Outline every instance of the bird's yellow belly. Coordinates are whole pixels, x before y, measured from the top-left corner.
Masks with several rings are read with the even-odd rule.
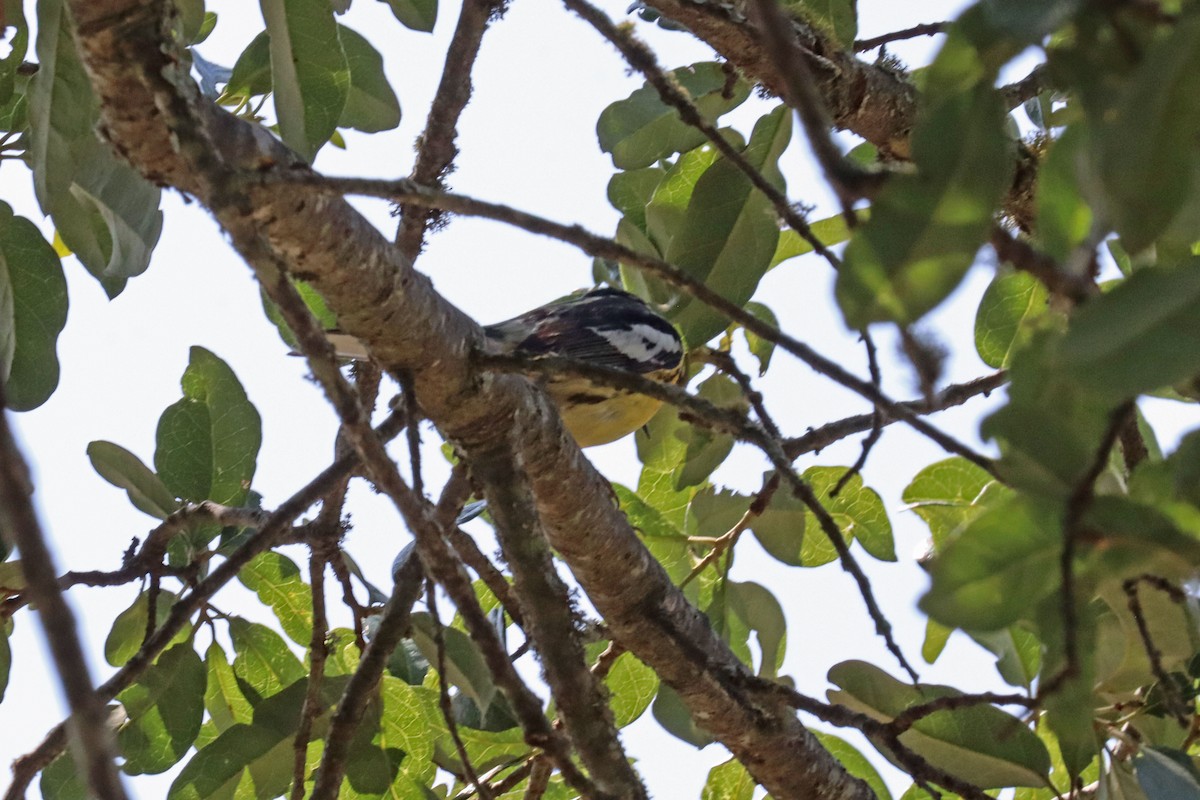
[[[620,394],[592,403],[574,403],[560,407],[565,425],[581,448],[604,444],[617,440],[642,427],[650,420],[661,406],[661,401],[642,395],[634,394]]]

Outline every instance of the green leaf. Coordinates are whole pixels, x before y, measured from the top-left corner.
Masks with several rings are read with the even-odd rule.
[[[87,448],[87,453],[94,469],[103,478],[111,484],[125,490],[133,506],[157,519],[164,519],[181,506],[157,475],[151,470],[135,455],[121,446],[105,441],[92,441]]]
[[[496,694],[497,690],[482,654],[467,634],[455,628],[447,627],[442,629],[444,644],[446,668],[445,680],[464,691],[482,712],[486,712]],[[431,617],[427,613],[419,612],[412,615],[412,638],[430,664],[437,664],[437,650]]]
[[[935,548],[940,549],[982,511],[988,501],[1007,492],[987,471],[963,458],[955,456],[933,464],[921,470],[905,489],[902,497],[908,509],[916,513],[929,526]]]
[[[841,47],[850,50],[853,46],[857,33],[857,12],[855,0],[802,0],[798,5],[805,17],[833,36]]]
[[[899,741],[940,768],[981,788],[995,788],[1011,786],[1043,786],[1050,767],[1049,753],[1036,734],[1016,718],[992,706],[982,705],[959,709],[938,711],[916,721],[911,729],[900,735]],[[849,661],[833,666],[828,679],[841,689],[828,692],[831,702],[840,703],[878,719],[890,720],[912,707],[943,697],[961,695],[959,691],[950,687],[926,684],[914,686],[899,681],[873,665],[859,661]]]
[[[783,486],[775,494],[764,513],[751,521],[750,529],[759,543],[768,554],[785,564],[793,566],[814,566],[827,563],[837,557],[820,528],[809,531],[810,515],[804,504]],[[745,501],[743,511],[749,505]]]
[[[183,642],[165,651],[137,682],[119,694],[117,699],[124,707],[129,720],[118,732],[118,739],[125,761],[122,768],[126,774],[156,774],[164,771],[180,760],[195,741],[203,718],[205,686],[205,669],[191,642]]]
[[[149,612],[149,594],[141,591],[130,606],[117,616],[104,645],[105,657],[109,664],[115,667],[121,666],[136,654],[144,642]],[[156,628],[164,624],[174,602],[179,598],[170,591],[160,591],[156,603]],[[180,631],[173,640],[173,644],[186,641],[190,634],[186,629]]]
[[[347,127],[366,132],[377,132],[397,128],[401,118],[401,110],[399,102],[385,75],[382,56],[364,37],[346,26],[338,24],[339,38],[345,51],[350,73],[350,90],[337,127]]]
[[[1134,766],[1138,782],[1145,793],[1148,800],[1200,800],[1200,776],[1187,753],[1163,748],[1145,747],[1134,762]]]
[[[411,685],[399,679],[384,675],[382,681],[381,695],[383,703],[379,744],[386,748],[398,748],[405,753],[404,770],[411,775],[431,778],[435,768],[432,762],[434,750],[434,731],[440,729],[443,725],[438,707],[437,693],[431,689]]]
[[[751,800],[757,783],[735,757],[727,761],[714,767],[710,770],[701,794],[701,800]],[[881,798],[881,800],[890,800],[890,798]]]
[[[1200,91],[1200,18],[1188,14],[1172,27],[1169,35],[1155,43],[1121,91],[1113,107],[1106,111],[1104,124],[1096,130],[1099,170],[1110,199],[1108,208],[1126,248],[1132,253],[1146,248],[1167,228],[1193,192],[1196,164],[1194,133],[1200,125],[1200,110],[1192,100]]]
[[[438,0],[379,0],[387,3],[396,19],[409,29],[424,32],[432,32],[435,25],[438,8]]]
[[[197,753],[182,769],[167,793],[168,800],[208,800],[212,798],[253,798],[267,800],[284,794],[292,781],[293,739],[298,726],[307,688],[307,681],[298,681],[286,689],[264,700],[256,706],[252,724],[238,724],[227,730]],[[329,711],[344,689],[347,677],[327,677],[322,683],[320,699],[322,711],[314,726],[314,737],[323,737]]]
[[[665,258],[736,305],[744,305],[754,293],[774,254],[779,234],[774,207],[763,193],[754,188],[744,173],[725,158],[719,158],[697,181],[680,228],[672,238],[665,254]],[[756,123],[749,142],[743,153],[744,158],[778,188],[783,188],[783,179],[778,167],[779,157],[791,142],[792,122],[791,109],[781,105]],[[708,306],[686,295],[679,298],[668,314],[690,346],[702,344],[728,327],[729,320]]]
[[[270,44],[270,37],[268,32],[264,30],[255,37],[238,57],[224,91],[224,97],[251,97],[265,95],[272,91],[272,82]]]
[[[931,565],[931,589],[920,601],[920,608],[943,625],[971,630],[995,630],[1012,624],[1043,597],[1054,592],[1059,584],[1061,540],[1060,513],[1056,507],[1025,497],[1013,497],[996,504],[974,518],[960,536],[950,541]]]
[[[309,283],[289,277],[289,280],[309,310],[326,331],[337,328],[336,316],[329,308],[323,299]],[[262,289],[260,297],[266,317],[277,328],[281,338],[291,349],[298,350],[298,344],[295,336],[291,331],[278,308]]]
[[[37,3],[38,17],[36,51],[40,68],[30,82],[28,96],[31,129],[29,154],[34,175],[34,187],[41,209],[51,216],[63,241],[112,298],[122,290],[128,278],[144,272],[161,231],[162,215],[158,210],[160,191],[118,158],[97,136],[98,105],[76,50],[69,19],[62,0],[49,0]]]
[[[259,0],[270,38],[269,44],[275,108],[283,141],[310,162],[334,132],[348,100],[351,84],[350,66],[338,32],[329,0]]]
[[[72,752],[68,752],[59,756],[42,772],[39,787],[43,800],[90,800],[93,796],[89,790],[87,782],[77,773]]]
[[[656,190],[667,174],[660,166],[618,172],[610,179],[607,190],[607,196],[611,205],[640,230],[646,233],[646,207],[650,202]]]
[[[270,697],[305,677],[306,670],[281,637],[276,632],[261,624],[253,623],[239,617],[230,617],[229,629],[236,655],[232,666],[235,674],[240,680],[244,690],[252,690],[255,695],[247,695],[250,702],[257,706],[259,700]]]
[[[200,35],[206,16],[204,0],[180,0],[176,3],[179,13],[179,21],[181,38],[184,43],[190,45],[196,42]]]
[[[682,459],[674,471],[676,489],[681,490],[686,487],[699,485],[708,479],[709,475],[722,463],[732,450],[734,440],[732,435],[713,431],[705,427],[687,425],[679,431],[686,442],[686,449]],[[748,404],[740,388],[734,380],[721,373],[714,373],[697,387],[696,395],[720,407],[736,408],[744,413],[748,409]]]
[[[204,348],[192,346],[188,366],[182,378],[183,398],[165,410],[159,420],[156,437],[155,466],[161,479],[176,496],[195,502],[207,499],[226,505],[239,506],[245,502],[255,467],[255,462],[261,441],[261,420],[236,377],[226,363]]]
[[[813,730],[813,734],[824,748],[830,752],[846,769],[850,774],[866,782],[875,794],[878,800],[891,800],[891,794],[879,773],[867,758],[852,745],[839,737],[824,732]]]
[[[813,245],[789,227],[781,231],[775,252],[767,269],[773,269],[783,262],[813,251]],[[828,247],[849,240],[851,232],[843,214],[811,222],[809,228],[819,241]],[[869,208],[857,212],[860,222],[869,217]]]
[[[605,679],[605,683],[610,693],[610,702],[616,727],[622,728],[637,720],[650,705],[658,690],[659,680],[656,673],[630,653],[625,653],[617,657]]]
[[[922,657],[927,663],[932,664],[939,658],[947,643],[953,629],[945,626],[932,619],[927,619],[925,636],[923,642],[921,651]]]
[[[836,295],[848,326],[856,330],[878,320],[910,325],[940,303],[960,283],[991,227],[993,211],[1008,183],[1012,163],[1009,142],[1002,129],[1003,110],[998,95],[990,85],[981,84],[971,89],[934,98],[922,113],[912,139],[917,174],[893,176],[873,205],[871,217],[854,233],[837,276]]]
[[[648,166],[675,153],[684,153],[705,142],[705,135],[693,127],[682,122],[674,108],[665,104],[651,85],[645,84],[627,98],[609,105],[601,114],[597,123],[597,134],[601,149],[612,155],[614,166],[623,169],[635,169]],[[711,122],[741,104],[749,96],[749,87],[746,82],[729,74],[721,64],[703,62],[674,70],[669,74],[689,95],[702,116]]]
[[[1091,176],[1078,174],[1087,168],[1088,132],[1081,122],[1067,128],[1051,146],[1049,152],[1039,168],[1037,186],[1038,236],[1045,252],[1060,263],[1064,263],[1072,251],[1084,241],[1093,223],[1093,212],[1079,189]]]
[[[678,694],[666,684],[660,684],[658,694],[652,706],[652,712],[655,719],[667,732],[682,740],[700,748],[714,741],[709,733],[696,725],[688,709]]]
[[[27,583],[20,560],[0,562],[0,595],[9,595],[19,593],[27,587]]]
[[[306,647],[312,642],[312,590],[302,579],[298,567],[287,557],[275,552],[266,552],[257,556],[239,572],[239,580],[258,595],[259,600],[272,609],[285,633],[296,643]]]
[[[237,683],[237,679],[222,647],[214,641],[209,647],[205,654],[206,682],[204,705],[217,733],[222,733],[237,724],[251,722],[253,717],[253,706],[245,697]]]
[[[15,215],[8,204],[0,200],[0,381],[4,382],[7,406],[16,411],[30,410],[45,402],[58,385],[60,369],[56,350],[57,339],[65,325],[68,305],[66,283],[58,256],[33,223]]]
[[[1029,688],[1039,673],[1041,665],[1041,656],[1042,644],[1038,638],[1019,624],[1015,624],[1001,630],[986,632],[975,632],[971,634],[973,639],[997,656],[997,668],[1002,678],[1011,685]]]
[[[1065,677],[1055,691],[1046,695],[1044,720],[1058,741],[1065,768],[1074,782],[1096,759],[1102,749],[1095,724],[1095,708],[1106,703],[1094,693],[1098,605],[1081,602],[1076,603],[1075,624],[1076,675]],[[1043,596],[1034,615],[1043,645],[1043,661],[1041,672],[1043,679],[1060,674],[1066,667],[1066,634],[1063,627],[1063,601],[1059,592]]]
[[[16,90],[17,72],[28,50],[28,26],[25,18],[22,0],[4,0],[0,6],[0,19],[4,20],[6,28],[0,32],[0,37],[8,40],[9,52],[0,61],[0,108],[6,106],[13,100]],[[7,27],[13,28],[14,32],[10,38],[7,34]]]
[[[1194,258],[1177,267],[1141,270],[1110,291],[1088,302],[1073,317],[1061,350],[1062,363],[1072,379],[1117,401],[1142,392],[1179,382],[1200,373],[1200,258]]]
[[[864,487],[860,475],[853,476],[835,497],[831,493],[848,469],[841,467],[811,467],[802,476],[836,524],[848,546],[856,537],[869,554],[881,560],[895,561],[892,530],[880,497],[874,490]],[[796,566],[818,566],[837,559],[837,551],[815,517],[800,500],[784,487],[777,491],[765,513],[751,523],[751,530],[767,552],[782,562]]]
[[[755,357],[759,364],[758,373],[760,377],[766,374],[775,346],[774,342],[763,339],[756,334],[742,328],[750,352]],[[772,310],[766,305],[756,302],[750,302],[745,305],[745,310],[759,320],[777,328],[779,327],[778,319]]]
[[[786,622],[780,603],[770,591],[758,583],[728,581],[726,585],[728,607],[757,638],[761,657],[758,673],[761,677],[775,678],[784,656],[786,645]]]
[[[1003,456],[999,467],[1007,483],[1033,494],[1065,499],[1086,474],[1094,461],[1096,451],[1109,425],[1116,401],[1084,386],[1067,372],[1060,351],[1063,338],[1048,331],[1035,334],[1028,345],[1014,355],[1010,372],[1009,403],[983,421],[981,431],[984,437],[999,439]]]
[[[1025,272],[1001,271],[991,283],[981,299],[975,322],[975,347],[982,361],[993,368],[1004,368],[1009,365],[1014,351],[1029,341],[1030,327],[1047,313],[1048,291],[1038,279]]]

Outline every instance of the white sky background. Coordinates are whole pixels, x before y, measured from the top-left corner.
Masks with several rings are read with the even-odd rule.
[[[164,233],[149,270],[111,303],[73,258],[66,261],[72,309],[59,346],[63,377],[57,392],[41,409],[15,417],[19,433],[36,471],[37,502],[58,557],[58,569],[115,569],[132,537],[143,537],[155,524],[94,472],[84,451],[89,441],[103,438],[127,447],[151,464],[158,415],[180,397],[179,381],[193,343],[207,347],[231,365],[263,417],[263,444],[254,485],[271,509],[330,463],[336,426],[334,415],[261,312],[257,285],[204,210],[167,191]],[[488,34],[474,74],[475,94],[461,121],[455,190],[610,234],[618,217],[604,196],[613,167],[596,143],[594,127],[601,109],[640,86],[615,51],[584,23],[556,4],[519,0]],[[431,238],[419,265],[445,296],[483,323],[504,319],[590,283],[590,257],[558,243],[484,221],[459,218]],[[945,456],[936,446],[896,425],[873,451],[864,479],[882,494],[896,532],[899,564],[879,564],[855,547],[896,630],[898,641],[925,681],[950,683],[968,690],[999,686],[991,657],[958,634],[939,663],[929,668],[919,661],[925,621],[913,608],[927,581],[913,559],[928,532],[914,515],[901,511],[900,493],[918,468]],[[868,659],[898,675],[847,575],[835,564],[807,571],[782,567],[746,536],[737,550],[736,579],[760,581],[777,594],[787,614],[789,647],[783,669],[809,695],[823,696],[829,666],[850,658]],[[405,114],[399,130],[371,136],[347,132],[348,152],[325,147],[315,165],[328,174],[403,178],[412,167],[413,147],[437,83],[458,7],[443,6],[433,36],[403,30],[383,4],[359,0],[341,21],[370,38],[381,52]],[[833,306],[831,269],[808,257],[788,264],[765,277],[757,297],[777,310],[788,331],[865,376],[865,355]],[[7,784],[7,763],[35,746],[65,712],[33,614],[17,614],[12,677],[0,714],[0,785]],[[779,352],[761,388],[774,415],[788,435],[868,409],[867,404]],[[718,744],[700,751],[663,733],[648,712],[623,735],[653,795],[662,798],[697,798],[709,767],[729,758]],[[391,558],[410,539],[390,505],[359,482],[350,495],[353,527],[345,545],[375,583],[387,590]],[[925,327],[953,349],[946,380],[959,381],[987,373],[966,336],[991,268],[981,265]],[[98,681],[112,672],[101,652],[111,621],[137,594],[135,586],[71,590]],[[212,39],[199,48],[206,59],[229,66],[262,24],[256,3],[209,1],[222,18]],[[862,38],[948,17],[961,2],[902,3],[859,0]],[[792,200],[820,205],[814,219],[832,214],[829,194],[812,170],[804,143],[798,140],[783,158]],[[667,68],[713,58],[711,51],[688,36],[639,22],[637,32],[653,44]],[[0,168],[0,197],[51,232],[32,198],[30,179],[17,164]],[[588,452],[598,468],[613,480],[633,486],[639,467],[628,439]],[[758,488],[765,461],[741,447],[714,476],[715,482],[749,492]],[[878,335],[887,391],[899,399],[913,396],[913,381],[889,334]],[[937,416],[937,425],[978,445],[977,421],[992,399]],[[238,584],[216,597],[216,606],[270,623],[270,613]],[[1166,443],[1198,421],[1193,407],[1169,406],[1154,419],[1163,423]],[[847,465],[857,458],[860,436],[797,464]],[[435,494],[445,471],[432,432],[426,432],[425,482]],[[127,782],[136,797],[163,796],[175,771]],[[382,201],[355,202],[390,237],[396,226]],[[770,105],[753,100],[725,119],[745,131]],[[891,48],[911,65],[927,62],[931,39]],[[601,3],[613,18],[624,18],[626,0]],[[884,768],[894,792],[904,791],[908,779]],[[863,740],[841,730],[875,760],[883,762]]]

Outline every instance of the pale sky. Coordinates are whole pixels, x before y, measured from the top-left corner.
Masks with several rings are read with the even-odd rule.
[[[59,347],[63,375],[58,391],[43,407],[15,419],[36,474],[38,508],[59,558],[58,569],[114,569],[132,537],[143,537],[155,524],[94,472],[84,452],[89,440],[110,439],[151,462],[158,415],[180,397],[179,382],[191,345],[202,345],[230,363],[263,417],[263,444],[254,485],[270,509],[330,463],[336,422],[301,360],[291,357],[263,315],[254,279],[203,210],[167,191],[164,234],[149,269],[111,303],[72,257],[65,262],[72,308]],[[453,189],[611,234],[617,218],[603,193],[614,168],[596,144],[594,126],[601,109],[640,86],[616,53],[582,22],[557,5],[516,0],[507,16],[488,33],[474,77],[475,99],[463,117]],[[590,257],[553,242],[484,221],[457,219],[433,237],[419,264],[443,294],[483,323],[504,319],[590,283]],[[895,530],[900,564],[879,564],[856,548],[904,650],[926,681],[951,683],[967,690],[1000,687],[990,656],[957,634],[939,664],[925,668],[919,660],[925,621],[913,608],[927,581],[912,559],[923,548],[928,529],[901,505],[901,491],[919,468],[945,456],[936,446],[896,426],[885,435],[864,472],[866,483],[881,492]],[[823,696],[829,666],[850,658],[867,659],[897,673],[848,578],[836,564],[800,571],[777,564],[747,536],[738,547],[735,578],[759,581],[776,592],[787,614],[789,647],[783,669],[807,694]],[[325,147],[315,167],[332,175],[406,176],[458,9],[443,7],[433,36],[411,32],[397,25],[384,4],[359,0],[342,22],[369,37],[380,50],[405,114],[399,130],[372,136],[347,132],[348,152]],[[803,258],[769,273],[756,297],[777,309],[786,330],[865,376],[863,348],[847,333],[833,304],[831,272],[825,263]],[[0,765],[33,748],[64,712],[32,614],[17,614],[12,678],[0,714]],[[623,735],[653,795],[662,798],[696,798],[710,767],[729,758],[718,744],[699,751],[663,733],[648,712]],[[862,402],[780,353],[761,386],[771,410],[789,435],[869,408]],[[390,505],[358,482],[348,504],[354,526],[345,544],[373,581],[387,590],[391,558],[409,539]],[[934,314],[926,327],[953,349],[946,378],[956,382],[988,373],[965,336],[991,269],[979,265],[952,300]],[[116,589],[73,589],[68,596],[79,615],[98,680],[112,672],[101,652],[112,618],[133,600],[137,586]],[[215,36],[199,50],[209,60],[228,66],[262,25],[256,3],[209,2],[222,17]],[[863,37],[949,17],[959,2],[894,3],[859,2]],[[814,176],[802,141],[783,156],[792,200],[820,206],[815,219],[832,214],[828,193]],[[686,35],[638,24],[668,68],[710,59],[712,53]],[[0,166],[0,197],[51,232],[32,198],[28,172],[6,162]],[[588,453],[610,479],[633,486],[638,471],[631,438]],[[766,462],[740,447],[712,479],[748,492],[757,489]],[[886,388],[897,399],[914,396],[912,375],[897,359],[892,335],[879,332]],[[936,417],[937,425],[979,446],[977,421],[991,399]],[[217,595],[217,606],[270,623],[270,613],[237,584]],[[797,465],[848,465],[858,456],[857,436]],[[1164,406],[1165,441],[1197,423],[1195,410]],[[426,432],[426,484],[434,494],[445,471],[432,432]],[[162,776],[127,781],[134,797],[161,797],[178,767]],[[771,105],[753,100],[726,119],[744,130]],[[395,229],[385,203],[355,202],[389,236]],[[892,48],[912,64],[927,60],[928,39]],[[861,737],[839,730],[879,766],[883,761]],[[899,772],[882,768],[897,796],[909,783]],[[626,0],[601,3],[614,18],[623,18]],[[474,522],[471,530],[487,537],[487,526]]]

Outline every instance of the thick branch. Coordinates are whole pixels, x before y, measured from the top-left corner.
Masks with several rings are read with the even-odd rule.
[[[365,342],[375,358],[393,373],[409,370],[423,409],[468,459],[512,444],[525,469],[551,544],[561,553],[617,638],[681,694],[696,719],[727,745],[774,797],[868,799],[871,790],[848,774],[799,723],[792,711],[777,699],[750,697],[725,677],[748,672],[647,551],[610,498],[607,483],[594,471],[562,426],[549,400],[516,376],[477,377],[466,356],[481,340],[480,328],[433,291],[431,283],[340,197],[316,196],[285,187],[248,187],[240,193],[222,178],[224,169],[259,169],[265,162],[304,169],[262,129],[228,116],[202,100],[171,47],[162,4],[127,0],[71,0],[85,63],[100,100],[105,133],[141,172],[192,194],[209,207],[228,232],[252,232],[289,263],[292,274],[310,281],[337,315],[342,328]]]

